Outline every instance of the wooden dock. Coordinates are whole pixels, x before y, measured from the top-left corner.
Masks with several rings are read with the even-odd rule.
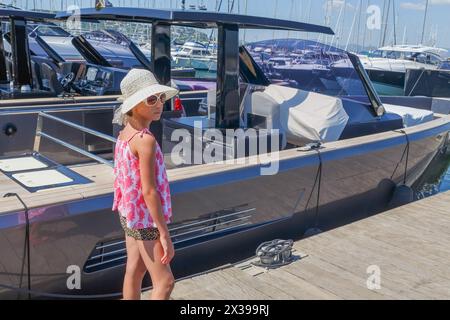
[[[201,300],[218,299],[230,300],[309,299],[450,299],[450,192],[446,192],[321,234],[295,242],[294,247],[297,260],[286,266],[276,269],[266,269],[251,265],[252,260],[235,265],[225,266],[218,270],[177,282],[171,299]],[[149,292],[143,294],[143,299],[148,298]]]

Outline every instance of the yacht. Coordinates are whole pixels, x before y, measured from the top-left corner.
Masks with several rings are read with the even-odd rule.
[[[176,66],[181,67],[191,67],[197,70],[216,71],[217,69],[217,56],[212,54],[208,48],[202,44],[197,42],[187,42],[177,51],[171,54],[174,62]]]
[[[407,70],[415,70],[419,69],[430,70],[436,70],[449,56],[448,50],[434,47],[430,47],[419,45],[395,45],[380,48],[367,55],[361,55],[360,58],[364,66],[378,93],[382,95],[404,95],[405,77]]]
[[[179,25],[208,29],[217,27],[219,34],[218,52],[219,57],[216,87],[207,92],[209,115],[181,117],[170,110],[164,110],[160,129],[151,127],[164,152],[172,196],[174,220],[169,226],[176,253],[171,267],[176,278],[181,278],[251,257],[257,245],[268,239],[285,238],[297,239],[382,212],[391,205],[404,203],[412,199],[397,199],[398,191],[410,188],[429,166],[434,157],[447,148],[450,125],[450,101],[430,98],[380,97],[375,91],[357,56],[345,51],[347,63],[336,69],[351,69],[352,82],[338,81],[347,86],[358,82],[358,87],[349,90],[317,92],[308,87],[290,88],[272,84],[244,46],[239,46],[239,33],[245,28],[286,30],[334,35],[329,27],[284,20],[200,11],[165,10],[116,7],[99,11],[92,8],[81,9],[80,14],[84,21],[114,20],[123,23],[137,22],[153,24],[154,35],[165,35],[151,40],[156,77],[166,84],[171,81],[170,43],[170,27]],[[84,100],[77,97],[36,107],[25,101],[0,101],[0,200],[0,299],[31,298],[120,298],[127,256],[123,231],[116,212],[112,212],[114,151],[118,130],[111,125],[113,112],[120,105],[119,101]],[[95,84],[102,79],[117,85],[124,72],[109,65],[88,64],[81,76]],[[70,290],[67,284],[74,269],[80,271],[80,290]],[[224,140],[214,139],[213,134],[231,131],[243,135]],[[179,151],[188,157],[194,155],[194,161],[176,162],[171,157]],[[214,155],[217,161],[209,164],[200,153]],[[61,12],[55,17],[62,20],[71,18],[71,12]],[[181,142],[172,134],[182,131]],[[179,143],[188,142],[185,149],[179,150]],[[347,76],[347,72],[339,72],[339,78]],[[146,277],[145,286],[151,285]]]

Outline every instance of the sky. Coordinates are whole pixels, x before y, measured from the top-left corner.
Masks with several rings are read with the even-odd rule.
[[[393,44],[395,38],[397,44],[418,44],[433,45],[450,49],[450,24],[448,20],[450,16],[450,0],[429,0],[425,29],[422,43],[422,33],[426,4],[427,0],[235,0],[234,12],[244,14],[292,20],[330,26],[337,35],[333,37],[326,37],[317,35],[292,32],[250,31],[245,33],[245,41],[252,41],[287,37],[298,38],[307,38],[333,44],[342,48],[352,44],[364,45],[372,48],[379,47],[383,42],[383,34],[385,45]],[[0,0],[4,3],[14,3],[23,7],[28,3],[31,9],[35,4],[37,8],[58,10],[69,5],[74,4],[84,7],[92,6],[95,0]],[[109,0],[115,6],[141,6],[161,8],[179,8],[182,0]],[[196,5],[205,4],[209,10],[215,10],[217,4],[221,0],[186,0],[187,6],[191,4]],[[228,0],[223,0],[221,11],[227,12],[228,8]],[[381,19],[389,13],[387,21]],[[380,16],[377,15],[376,8],[380,11]],[[388,11],[388,3],[392,3]],[[370,6],[371,12],[366,12]],[[369,28],[367,24],[369,19]]]

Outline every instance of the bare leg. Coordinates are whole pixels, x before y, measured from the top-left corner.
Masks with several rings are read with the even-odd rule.
[[[151,300],[168,300],[174,287],[174,278],[169,265],[165,265],[161,263],[161,259],[163,256],[163,249],[159,240],[157,241],[137,241],[142,260],[143,260],[151,276],[153,287]]]
[[[145,275],[147,271],[146,267],[140,255],[137,240],[126,235],[127,261],[126,270],[123,288],[123,300],[140,300],[141,294],[142,282]]]

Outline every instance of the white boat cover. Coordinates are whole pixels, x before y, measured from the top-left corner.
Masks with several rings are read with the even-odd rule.
[[[403,123],[404,127],[409,127],[413,126],[430,121],[434,119],[434,114],[432,111],[401,106],[389,104],[383,104],[384,107],[387,113],[391,113],[399,115],[403,119]]]
[[[340,137],[349,119],[349,115],[344,111],[342,100],[337,98],[315,93],[292,88],[274,85],[269,85],[264,92],[256,92],[252,95],[251,110],[246,106],[245,114],[249,112],[257,115],[266,116],[270,115],[271,129],[279,129],[286,137],[288,142],[297,145],[302,145],[309,142],[320,141],[324,142],[337,141]]]

